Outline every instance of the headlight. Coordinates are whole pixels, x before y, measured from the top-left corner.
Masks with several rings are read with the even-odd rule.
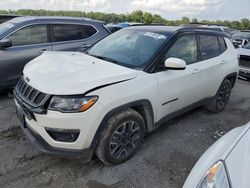
[[[79,112],[83,112],[87,110],[95,104],[98,99],[98,96],[84,96],[79,95],[75,96],[55,96],[52,98],[48,108],[49,110],[53,110],[68,113]]]
[[[218,161],[214,166],[210,168],[206,175],[197,187],[198,188],[230,188],[230,185],[227,173],[224,165],[222,161]]]

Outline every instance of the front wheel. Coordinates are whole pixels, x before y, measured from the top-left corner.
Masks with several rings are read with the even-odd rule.
[[[231,93],[232,88],[232,84],[228,79],[224,80],[219,89],[215,97],[212,102],[208,105],[206,107],[209,111],[214,112],[221,112],[226,106],[229,100]]]
[[[133,156],[142,142],[145,134],[145,123],[143,117],[139,113],[132,109],[128,109],[117,114],[112,117],[108,120],[106,128],[102,131],[99,143],[96,150],[96,154],[99,159],[103,162],[108,165],[115,164],[119,164],[127,160]]]

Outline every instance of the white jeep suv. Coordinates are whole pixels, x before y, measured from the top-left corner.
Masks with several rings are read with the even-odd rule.
[[[151,132],[165,121],[184,112],[201,105],[206,105],[208,109],[214,112],[219,112],[224,109],[229,99],[231,90],[235,83],[238,72],[238,61],[237,54],[229,38],[225,33],[203,28],[156,26],[147,26],[143,25],[123,29],[107,37],[88,49],[85,53],[75,52],[46,52],[26,65],[23,73],[23,77],[19,82],[14,91],[14,95],[17,108],[17,115],[21,122],[21,127],[26,134],[43,152],[70,157],[83,157],[90,160],[94,152],[104,164],[117,164],[125,161],[133,155],[141,144],[146,133]]]

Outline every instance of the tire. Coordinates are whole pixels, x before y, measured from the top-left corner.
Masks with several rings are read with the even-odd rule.
[[[227,104],[229,100],[231,93],[232,88],[232,84],[231,81],[230,81],[226,79],[226,80],[223,81],[215,97],[211,103],[206,106],[207,109],[212,112],[217,113],[223,111]]]
[[[96,155],[104,164],[109,165],[113,165],[122,163],[131,158],[136,152],[143,140],[145,135],[145,123],[143,117],[139,113],[132,109],[128,109],[128,110],[118,113],[113,116],[107,121],[107,125],[100,135],[100,139],[98,145],[96,149]]]

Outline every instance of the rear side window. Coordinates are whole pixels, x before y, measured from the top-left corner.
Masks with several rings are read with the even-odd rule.
[[[55,24],[57,25],[52,25],[53,42],[71,41],[76,40],[80,40],[88,38],[94,35],[97,31],[93,26],[89,25],[81,25],[63,24]]]
[[[218,56],[220,54],[220,50],[219,43],[217,36],[204,35],[200,35],[199,38],[199,46],[200,50],[201,60],[204,60],[212,58]]]
[[[47,31],[47,26],[45,25],[32,25],[34,26],[29,26],[19,30],[8,37],[12,42],[12,45],[15,46],[27,45],[38,44],[46,43],[48,42]]]
[[[221,53],[225,52],[227,50],[227,46],[223,37],[218,37],[219,42],[220,50]]]
[[[179,58],[185,60],[187,64],[191,64],[197,62],[198,56],[197,49],[197,45],[196,36],[194,35],[186,35],[188,36],[184,36],[178,39],[170,49],[167,54],[166,57],[166,59],[172,57]]]

